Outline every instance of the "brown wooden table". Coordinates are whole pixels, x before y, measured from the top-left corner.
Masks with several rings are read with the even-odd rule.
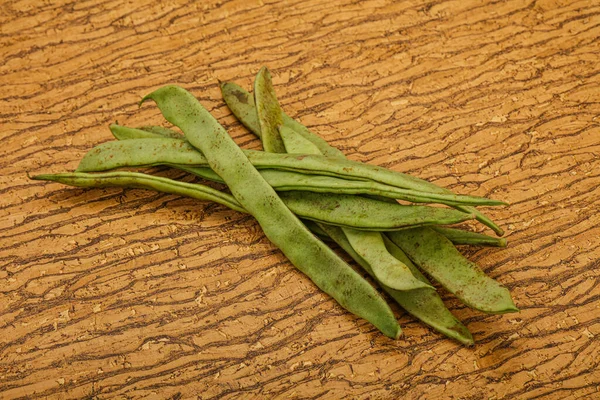
[[[50,398],[236,399],[240,398],[599,399],[600,195],[600,4],[596,1],[270,1],[153,2],[5,0],[0,7],[1,156],[0,239],[0,398]],[[254,75],[263,64],[271,68],[282,107],[354,159],[413,174],[465,194],[484,195],[509,201],[512,206],[488,210],[507,230],[508,249],[464,249],[464,253],[511,290],[521,313],[490,317],[469,309],[441,290],[449,307],[471,329],[478,344],[469,349],[430,330],[393,305],[405,332],[399,340],[389,340],[364,321],[351,316],[303,276],[266,239],[253,219],[217,205],[148,191],[112,189],[85,190],[29,180],[26,173],[73,171],[85,151],[112,138],[106,126],[115,120],[128,125],[165,124],[155,106],[136,106],[141,96],[162,85],[177,83],[189,89],[229,130],[241,146],[258,149],[261,145],[233,118],[221,99],[217,80],[234,80],[250,89]],[[191,180],[179,172],[157,169],[164,176]]]

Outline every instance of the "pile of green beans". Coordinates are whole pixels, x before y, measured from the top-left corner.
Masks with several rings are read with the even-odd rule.
[[[349,265],[325,243],[335,243],[353,259],[404,310],[439,332],[469,346],[475,342],[469,331],[445,306],[435,288],[422,271],[468,306],[487,313],[496,314],[518,311],[507,289],[485,274],[479,267],[462,256],[454,245],[507,246],[507,240],[445,226],[476,219],[501,236],[503,230],[475,206],[505,205],[502,201],[456,194],[413,176],[345,159],[344,154],[283,112],[275,94],[269,71],[262,67],[255,80],[253,96],[234,83],[220,83],[224,100],[234,115],[262,141],[264,151],[242,150],[213,116],[186,90],[177,86],[166,86],[147,95],[141,102],[154,101],[167,121],[180,129],[183,133],[157,126],[134,128],[113,124],[109,127],[117,141],[104,143],[92,149],[84,156],[75,172],[37,175],[31,178],[82,187],[129,187],[142,188],[220,203],[236,211],[252,214],[270,241],[282,251],[295,266],[348,311],[368,321],[390,338],[399,338],[401,329],[387,301],[363,275]],[[154,166],[163,165],[183,170],[204,179],[225,184],[230,192],[214,189],[202,183],[188,183],[122,169]],[[401,203],[397,200],[413,203],[437,203],[451,208]]]

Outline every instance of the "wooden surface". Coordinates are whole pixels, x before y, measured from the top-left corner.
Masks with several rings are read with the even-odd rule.
[[[48,398],[235,399],[239,398],[600,399],[599,345],[600,167],[600,4],[595,1],[278,1],[149,2],[4,0],[0,8],[0,116],[2,123],[0,225],[0,398]],[[465,194],[486,195],[509,201],[512,206],[488,211],[507,231],[508,249],[464,249],[487,273],[509,287],[521,313],[492,317],[468,309],[443,291],[448,306],[471,329],[478,344],[469,349],[439,335],[394,307],[405,333],[398,341],[387,339],[367,323],[348,314],[298,272],[265,238],[253,219],[220,206],[141,190],[84,190],[28,180],[26,174],[72,171],[88,148],[111,139],[107,125],[116,120],[127,125],[165,124],[154,105],[136,106],[141,96],[164,84],[178,83],[191,90],[245,148],[259,148],[259,143],[230,115],[220,96],[218,80],[233,80],[248,88],[261,65],[270,67],[283,108],[353,158],[413,174]],[[161,175],[191,180],[180,173],[158,168]]]

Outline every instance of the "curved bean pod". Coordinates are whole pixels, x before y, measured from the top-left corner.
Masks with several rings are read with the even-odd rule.
[[[166,86],[148,95],[141,102],[151,99],[156,102],[164,117],[183,131],[188,141],[206,156],[210,168],[222,177],[229,187],[234,197],[256,218],[268,238],[281,249],[294,265],[308,276],[316,285],[335,299],[346,309],[359,316],[368,320],[387,336],[397,338],[401,331],[390,308],[376,290],[325,245],[313,236],[285,205],[219,123],[200,104],[190,93],[177,86]]]
[[[258,122],[254,99],[248,92],[236,84],[231,82],[222,82],[220,85],[223,97],[226,103],[236,118],[253,133],[260,138],[261,134],[260,126]],[[327,142],[313,133],[283,112],[283,124],[291,128],[310,141],[318,148],[323,155],[330,157],[345,158],[344,154],[336,148],[329,146]]]
[[[160,138],[183,139],[183,136],[177,132],[170,129],[157,126],[146,126],[138,128],[132,128],[115,124],[111,124],[109,128],[114,137],[120,140],[151,138]]]
[[[414,219],[409,206],[388,207],[389,213],[383,213],[375,216],[364,214],[363,209],[352,201],[353,196],[338,196],[337,201],[338,206],[335,214],[327,211],[332,204],[328,196],[314,196],[306,198],[302,192],[295,193],[289,192],[280,197],[289,209],[295,214],[302,218],[343,227],[349,226],[359,231],[387,231],[405,229]],[[97,187],[134,187],[194,198],[200,200],[217,202],[239,212],[247,213],[246,209],[232,196],[228,194],[201,184],[181,182],[167,178],[141,173],[125,171],[98,173],[93,174],[78,172],[73,173],[43,174],[32,177],[31,179],[53,181],[72,186],[92,188]],[[435,220],[428,221],[416,218],[427,225],[437,223]]]
[[[406,253],[410,259],[433,278],[467,305],[471,307],[487,313],[498,314],[520,311],[515,305],[508,290],[483,272],[478,266],[465,258],[454,246],[451,241],[432,229],[424,227],[386,233],[389,239]]]
[[[352,229],[342,228],[343,232],[354,250],[358,254],[369,264],[374,275],[378,282],[395,290],[406,291],[427,288],[431,290],[435,290],[432,286],[414,277],[409,268],[388,252],[384,243],[381,233],[377,232],[365,232]]]
[[[475,245],[480,246],[503,247],[507,247],[507,240],[504,238],[498,238],[474,232],[451,228],[441,227],[431,227],[437,232],[443,235],[456,245]]]
[[[230,195],[204,185],[195,184],[182,182],[170,179],[141,173],[131,172],[113,172],[94,174],[74,172],[76,173],[43,174],[31,177],[31,179],[40,180],[53,181],[72,186],[89,188],[106,187],[118,187],[147,189],[194,198],[200,200],[217,202],[239,212],[248,213],[245,209],[234,197]]]
[[[286,151],[282,140],[277,131],[277,127],[283,124],[282,113],[271,82],[271,75],[267,68],[262,67],[258,73],[254,82],[254,90],[255,96],[256,112],[261,133],[261,138],[264,150],[271,153],[285,153]]]
[[[334,194],[325,194],[301,191],[278,192],[280,197],[293,212],[303,218],[318,221],[335,221],[335,225],[363,230],[376,231],[396,230],[411,227],[433,225],[448,225],[474,219],[474,216],[456,210],[445,208],[437,208],[425,206],[403,205],[396,203],[389,203],[358,196]]]
[[[408,201],[426,203],[437,203],[449,205],[500,205],[504,202],[472,196],[423,192],[416,189],[407,189],[400,186],[404,181],[410,187],[410,180],[391,171],[370,165],[343,160],[333,159],[318,155],[303,155],[268,153],[250,150],[241,150],[254,166],[259,169],[273,169],[357,180],[369,181],[378,176],[383,184],[394,187],[394,197]],[[203,154],[194,149],[192,145],[183,140],[163,138],[145,138],[103,143],[86,153],[76,170],[81,172],[104,171],[124,167],[162,165],[181,165],[207,167],[208,163]]]
[[[475,344],[473,338],[468,330],[446,307],[436,291],[428,289],[417,289],[409,291],[401,291],[395,290],[382,284],[382,289],[396,301],[407,312],[439,332],[464,344],[469,345]],[[345,236],[341,228],[323,224],[315,224],[344,250],[376,280],[377,280],[369,263],[362,258],[352,247]],[[399,248],[392,243],[384,236],[386,247],[391,254],[407,266],[415,277],[425,283],[430,284],[427,279],[402,252]]]

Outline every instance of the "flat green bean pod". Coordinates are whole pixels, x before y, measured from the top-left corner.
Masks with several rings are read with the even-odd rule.
[[[200,200],[213,201],[226,206],[236,211],[247,213],[247,212],[234,197],[230,195],[204,185],[195,184],[182,182],[166,178],[140,173],[125,171],[111,172],[94,174],[77,172],[73,173],[43,174],[31,177],[31,179],[40,180],[53,181],[72,186],[89,188],[110,187],[140,188],[147,189],[194,198]]]
[[[322,154],[324,148],[334,149],[334,152],[326,152],[330,157],[346,159],[342,152],[330,146],[323,140],[295,121],[288,117],[286,118],[294,122],[279,127],[279,131],[283,140],[288,140],[289,144],[293,146],[294,142],[298,142],[298,133],[295,129],[299,129],[303,128],[305,134],[300,136],[305,140],[313,139],[312,143]],[[161,127],[151,126],[147,128],[145,132],[139,132],[141,128],[137,129],[124,127],[112,124],[111,129],[114,136],[120,140],[124,139],[145,138],[175,138],[180,136],[177,132]],[[383,186],[376,182],[370,182],[369,189],[359,189],[362,191],[354,191],[350,188],[346,188],[346,191],[337,193],[356,194],[367,194],[392,198],[396,199],[392,186],[387,185]],[[475,214],[477,219],[489,226],[501,235],[503,233],[499,227],[486,216],[474,208],[466,206],[456,206],[454,207],[465,213],[471,213]],[[273,181],[281,190],[295,190],[290,185],[285,183],[293,176],[283,174],[279,175],[271,173]],[[248,116],[243,118],[250,120],[251,131],[256,134],[260,139],[260,130],[258,125],[254,126],[254,119]],[[329,185],[337,186],[340,182],[330,181],[323,181],[322,187]],[[230,84],[238,89],[233,89],[234,93],[241,89],[236,84]],[[251,103],[252,107],[243,112],[255,110],[253,100]],[[235,110],[236,115],[243,111]],[[233,105],[239,104],[239,101],[234,101]],[[246,94],[240,92],[242,96],[246,96]],[[321,191],[317,189],[313,191]]]
[[[175,138],[185,140],[183,136],[177,132],[171,129],[158,126],[146,126],[137,128],[133,128],[116,124],[110,124],[109,128],[114,137],[119,140],[123,140],[151,138]]]
[[[144,97],[143,101],[150,99],[156,102],[164,117],[183,131],[188,141],[206,156],[209,167],[220,176],[229,187],[234,197],[256,218],[268,238],[279,248],[298,269],[306,274],[317,286],[337,300],[344,308],[369,321],[390,338],[398,338],[401,330],[390,308],[374,288],[309,231],[294,215],[279,198],[275,192],[252,165],[244,153],[233,141],[222,126],[198,102],[190,93],[177,86],[166,86]]]
[[[146,126],[138,128],[132,128],[115,124],[111,124],[109,128],[112,134],[119,140],[151,138],[162,138],[183,139],[182,134],[170,129],[158,126]]]
[[[498,238],[474,232],[459,229],[443,227],[431,227],[437,232],[443,235],[456,245],[474,245],[479,246],[502,247],[507,247],[507,240],[504,238]]]
[[[468,330],[446,307],[437,292],[426,288],[407,291],[401,291],[393,289],[381,284],[382,289],[395,300],[407,312],[439,332],[464,344],[469,345],[475,344],[473,338]],[[316,224],[318,232],[327,234],[333,240],[373,277],[377,280],[369,263],[362,258],[353,248],[343,232],[341,228],[323,224]],[[409,268],[415,277],[425,283],[430,284],[426,277],[420,272],[402,251],[384,236],[386,247],[390,253]]]
[[[261,174],[277,191],[301,190],[324,193],[329,192],[344,194],[361,194],[399,199],[410,201],[403,192],[398,192],[396,187],[370,181],[359,181],[343,179],[328,176],[312,175],[274,169],[261,170]],[[180,136],[177,132],[160,127],[130,128],[113,124],[109,127],[114,136],[120,140],[128,139],[157,138],[172,138]],[[223,182],[213,171],[206,167],[192,167],[167,163],[167,164],[210,180]],[[106,170],[107,166],[102,166],[103,158],[98,153],[87,159],[85,164],[80,165],[79,170],[96,171],[89,166],[98,160],[100,171]],[[280,130],[282,138],[286,137],[288,141],[298,141],[295,135],[289,133],[294,131],[284,125]],[[105,150],[110,158],[110,151],[118,152],[119,149],[107,144],[97,147],[107,146]],[[146,143],[141,150],[151,152],[157,151],[156,146],[150,146]],[[468,214],[475,209],[456,206],[456,208]],[[133,155],[133,148],[127,147],[122,150],[130,151]],[[129,164],[121,166],[136,166],[132,160]],[[143,159],[139,162],[149,162]],[[476,217],[481,214],[475,213]],[[112,161],[117,162],[118,158]]]
[[[221,87],[222,94],[226,103],[235,116],[251,131],[259,137],[261,134],[256,118],[255,106],[249,93],[235,83],[227,82],[222,82]],[[330,145],[303,125],[283,113],[284,125],[292,129],[317,146],[322,154],[336,158],[345,159],[345,155],[340,151]],[[455,207],[461,211],[475,214],[478,221],[491,228],[497,235],[501,236],[505,233],[497,224],[482,212],[473,207],[469,206],[456,205]],[[429,187],[429,191],[441,193],[453,193],[447,189],[439,187],[432,183],[423,180],[421,184]]]
[[[310,155],[267,153],[261,151],[243,150],[243,152],[256,169],[272,169],[336,177],[349,180],[359,180],[370,181],[372,177],[380,176],[383,184],[394,187],[394,197],[408,201],[426,203],[437,203],[449,205],[494,205],[505,204],[500,201],[471,196],[422,192],[417,189],[407,189],[400,186],[404,181],[410,187],[410,179],[405,180],[403,175],[377,167],[345,160],[327,158],[321,155]],[[192,167],[207,167],[208,163],[205,156],[184,140],[164,138],[143,138],[103,143],[86,153],[78,166],[77,171],[84,172],[104,171],[117,168],[159,165],[184,165]]]
[[[271,75],[267,68],[262,67],[256,77],[254,84],[255,102],[258,121],[262,135],[261,135],[264,151],[272,153],[285,153],[286,149],[280,136],[276,129],[283,124],[283,120],[282,113],[271,82]]]
[[[303,192],[290,192],[281,197],[285,204],[292,212],[300,217],[322,223],[345,227],[350,226],[356,230],[377,231],[383,231],[405,229],[412,220],[411,210],[406,210],[412,206],[401,206],[388,208],[389,214],[383,213],[375,216],[364,214],[360,206],[353,204],[352,196],[339,196],[337,209],[335,213],[327,212],[327,208],[332,204],[328,196],[318,195],[305,198]],[[132,187],[153,190],[166,193],[189,197],[200,200],[213,201],[226,206],[236,211],[247,213],[245,209],[233,196],[201,184],[183,182],[142,173],[123,171],[104,173],[85,173],[79,172],[71,173],[45,174],[32,177],[32,179],[53,181],[72,186],[92,188],[97,187]],[[428,224],[434,224],[433,220]]]
[[[467,305],[471,307],[487,313],[498,314],[520,311],[515,305],[507,289],[488,276],[474,263],[463,257],[450,240],[430,228],[425,227],[385,233],[394,244],[402,249],[405,254],[422,269]]]
[[[358,254],[366,261],[368,262],[378,282],[393,289],[403,291],[407,291],[426,288],[434,290],[432,286],[416,278],[405,264],[390,254],[387,250],[381,233],[377,232],[366,232],[348,228],[343,228],[343,232],[354,250]]]
[[[280,197],[293,212],[303,218],[318,221],[325,221],[324,214],[330,220],[335,220],[337,226],[373,231],[397,230],[411,227],[433,225],[448,225],[462,222],[466,220],[474,219],[474,216],[456,210],[445,208],[437,208],[425,206],[406,205],[384,202],[364,197],[331,193],[325,194],[301,191],[279,192]]]

